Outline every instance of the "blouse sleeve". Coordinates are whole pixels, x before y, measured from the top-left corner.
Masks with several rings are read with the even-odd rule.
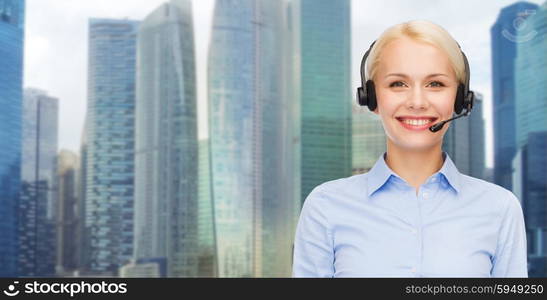
[[[509,199],[508,204],[503,215],[501,226],[499,233],[496,253],[493,259],[493,265],[491,273],[492,277],[528,277],[527,264],[527,250],[526,233],[523,212],[518,198],[511,192],[507,191],[509,195]]]
[[[308,196],[305,200],[297,226],[295,238],[293,264],[293,277],[333,277],[334,273],[334,268],[333,264],[334,260],[333,241],[331,232],[326,213],[327,209],[321,192],[320,187],[316,187]]]

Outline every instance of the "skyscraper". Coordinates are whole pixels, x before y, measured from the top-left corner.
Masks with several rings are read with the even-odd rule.
[[[90,256],[89,253],[89,245],[90,241],[89,230],[86,226],[85,221],[86,215],[85,211],[86,205],[86,198],[87,166],[87,117],[84,121],[84,126],[82,131],[81,140],[78,179],[77,187],[78,191],[77,202],[77,213],[79,220],[77,224],[77,234],[76,241],[77,247],[76,251],[78,270],[78,274],[84,274],[88,269]]]
[[[456,120],[445,125],[450,127],[449,128],[444,135],[442,149],[447,152],[460,172],[464,174],[470,174],[470,167],[471,147],[470,143],[471,139],[470,132],[471,127],[469,118],[463,119]],[[471,114],[475,113],[473,110]]]
[[[351,108],[352,98],[350,69],[351,57],[351,27],[350,0],[296,0],[295,5],[299,18],[293,22],[299,22],[301,59],[298,63],[300,68],[301,132],[301,199],[304,200],[314,187],[326,181],[352,175],[352,150],[351,141],[352,137]]]
[[[115,274],[120,266],[128,263],[133,253],[133,219],[134,175],[135,95],[136,41],[138,22],[130,20],[90,19],[89,24],[88,102],[86,134],[87,142],[86,173],[85,224],[89,239],[88,271],[101,274]]]
[[[547,131],[529,133],[528,138],[523,146],[520,147],[513,161],[513,168],[515,173],[513,177],[513,191],[522,202],[527,235],[529,272],[529,277],[545,277],[547,273],[547,206],[546,202],[547,196],[547,184],[545,181],[547,174]]]
[[[533,11],[537,9],[537,5],[526,2],[518,2],[502,9],[495,23],[491,28],[493,103],[493,113],[494,155],[494,182],[508,189],[511,189],[512,181],[512,174],[511,163],[517,150],[516,137],[515,110],[515,80],[514,76],[515,66],[514,67],[517,44],[524,41],[519,38],[517,32],[523,30],[530,33],[524,26],[526,18],[530,16]]]
[[[165,258],[154,258],[152,259],[143,259],[133,260],[129,263],[125,265],[120,268],[120,277],[129,278],[133,277],[136,278],[152,278],[167,277],[167,262]]]
[[[482,93],[475,92],[475,98],[472,112],[469,116],[469,134],[470,138],[469,143],[470,147],[469,172],[467,175],[486,180],[485,149],[486,140],[485,139],[485,122],[483,116],[483,105],[484,101]]]
[[[483,96],[479,92],[475,91],[475,100],[472,111],[468,117],[454,121],[449,123],[449,128],[446,133],[443,140],[443,150],[447,152],[460,172],[467,175],[482,179],[484,178],[485,166],[485,130],[483,116]]]
[[[369,171],[380,156],[386,151],[386,137],[380,118],[371,112],[366,108],[353,105],[352,108],[352,174],[360,174]]]
[[[528,139],[528,134],[534,132],[547,131],[547,86],[544,81],[547,75],[547,1],[541,7],[536,10],[530,11],[531,15],[526,19],[526,30],[519,31],[519,38],[522,42],[516,44],[516,58],[514,64],[515,96],[515,107],[516,141],[517,147],[523,146]],[[529,38],[525,39],[528,34]]]
[[[78,191],[77,187],[78,183],[78,172],[79,160],[76,154],[68,150],[61,150],[58,156],[58,210],[56,223],[57,243],[57,274],[63,276],[72,275],[74,271],[78,268],[77,246],[78,236],[78,230],[80,219],[78,212]]]
[[[203,277],[215,277],[218,275],[217,266],[217,258],[216,239],[214,219],[213,215],[214,211],[211,192],[211,187],[209,149],[209,139],[204,139],[199,141],[199,166],[198,171],[199,175],[198,196],[199,194],[198,213],[198,219],[199,271],[198,276]]]
[[[173,0],[162,5],[153,12],[141,23],[138,35],[138,56],[136,118],[135,193],[135,259],[155,258],[167,258],[167,275],[171,277],[198,276],[198,152],[197,129],[195,60],[191,0]]]
[[[515,104],[516,142],[519,155],[514,159],[515,171],[514,182],[513,191],[520,194],[522,200],[528,236],[528,258],[530,266],[529,273],[530,277],[546,277],[547,270],[547,183],[545,179],[547,175],[547,88],[544,81],[547,76],[547,16],[547,1],[542,6],[536,10],[531,11],[526,21],[526,30],[519,30],[517,37],[519,42],[516,46],[515,73]]]
[[[285,197],[284,182],[285,167],[283,143],[286,139],[282,112],[286,107],[285,90],[283,62],[286,49],[284,33],[286,24],[284,1],[254,0],[217,0],[214,13],[212,34],[209,55],[209,128],[212,192],[217,243],[219,275],[232,277],[245,276],[286,276],[290,274],[293,206],[292,198]]]
[[[35,89],[26,89],[24,93],[22,122],[22,157],[21,174],[22,186],[19,207],[19,276],[51,276],[55,274],[56,248],[56,236],[55,231],[57,211],[57,158],[58,136],[58,99],[48,96],[46,92]]]
[[[298,9],[299,3],[291,0],[285,2],[283,28],[282,34],[283,38],[282,42],[285,54],[283,58],[282,69],[283,98],[281,114],[282,116],[282,123],[278,125],[283,129],[282,148],[282,175],[285,180],[283,184],[284,188],[281,197],[290,202],[286,225],[289,231],[291,252],[294,244],[294,234],[300,213],[301,207],[301,188],[302,176],[301,163],[302,159],[301,154],[302,147],[301,132],[301,68],[300,63],[302,55],[301,46],[300,14]],[[292,273],[292,269],[288,272]]]
[[[21,153],[21,125],[23,70],[23,52],[25,0],[0,0],[0,71],[0,105],[1,109],[0,114],[0,233],[0,270],[0,277],[9,276],[15,276],[18,257],[17,242],[18,237],[17,220],[18,203],[20,183]]]

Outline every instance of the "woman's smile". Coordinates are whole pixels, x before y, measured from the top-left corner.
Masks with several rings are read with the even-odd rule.
[[[426,130],[431,126],[432,126],[437,119],[436,117],[423,116],[419,117],[409,116],[399,116],[401,117],[396,117],[396,119],[402,126],[404,128],[408,130],[415,131],[421,131]]]

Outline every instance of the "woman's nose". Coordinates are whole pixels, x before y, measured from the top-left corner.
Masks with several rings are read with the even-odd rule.
[[[419,109],[427,109],[429,105],[429,103],[425,97],[426,96],[424,92],[420,87],[414,87],[416,88],[412,88],[408,96],[407,102],[407,106],[410,108]]]

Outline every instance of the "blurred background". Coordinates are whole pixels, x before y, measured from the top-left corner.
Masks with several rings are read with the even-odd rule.
[[[0,249],[0,277],[290,277],[294,232],[302,204],[311,189],[325,181],[367,172],[385,150],[385,134],[377,116],[355,104],[354,91],[360,85],[359,62],[371,43],[388,27],[408,20],[426,19],[445,27],[457,40],[471,63],[471,88],[478,95],[471,116],[451,123],[442,145],[462,173],[492,182],[511,190],[521,201],[526,221],[529,277],[546,277],[547,264],[547,2],[484,1],[322,0],[148,0],[144,1],[116,0],[0,0]]]

